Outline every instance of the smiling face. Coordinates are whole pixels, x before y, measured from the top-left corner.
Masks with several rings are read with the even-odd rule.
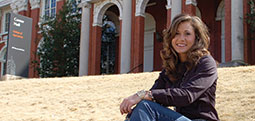
[[[190,22],[187,21],[187,22],[180,23],[177,29],[176,34],[172,40],[172,46],[177,53],[178,53],[179,57],[182,62],[186,61],[187,53],[193,45],[195,42],[195,34],[194,29],[191,25]]]

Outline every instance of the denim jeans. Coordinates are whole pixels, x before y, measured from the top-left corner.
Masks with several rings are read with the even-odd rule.
[[[126,120],[124,121],[193,121],[191,120],[177,112],[174,111],[170,109],[160,105],[160,104],[151,101],[145,100],[141,100],[143,101],[139,102],[133,110],[131,115],[128,115]],[[192,120],[195,121],[206,121],[202,119],[195,119],[197,120]]]

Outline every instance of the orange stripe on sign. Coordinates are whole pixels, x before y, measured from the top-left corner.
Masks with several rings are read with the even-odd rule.
[[[14,34],[12,34],[13,36],[14,37],[23,39],[23,36],[18,35]]]
[[[13,33],[21,35],[24,33],[20,32],[19,32],[15,30],[13,30]]]

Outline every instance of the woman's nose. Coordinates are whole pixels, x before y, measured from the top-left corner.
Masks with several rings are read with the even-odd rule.
[[[181,41],[184,41],[185,40],[185,36],[181,34],[179,37],[180,42]]]

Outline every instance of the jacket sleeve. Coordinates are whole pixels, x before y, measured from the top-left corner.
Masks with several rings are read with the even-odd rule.
[[[217,73],[217,69],[216,64],[214,60],[211,56],[206,56],[201,58],[196,66],[194,71],[189,73],[187,79],[184,79],[184,82],[182,82],[179,88],[177,88],[155,89],[151,90],[153,96],[156,101],[161,104],[167,106],[185,106],[190,104],[193,102],[203,94],[208,88],[212,86],[215,81],[216,81],[218,76]]]
[[[168,79],[166,75],[165,74],[165,70],[162,70],[160,74],[159,75],[158,79],[156,79],[154,84],[150,90],[160,89],[164,89],[166,84],[167,79]]]

